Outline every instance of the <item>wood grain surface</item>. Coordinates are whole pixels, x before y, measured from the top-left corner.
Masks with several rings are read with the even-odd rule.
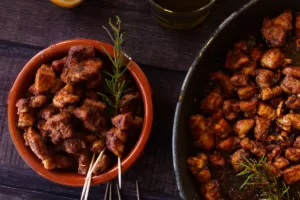
[[[158,25],[151,15],[148,2],[144,0],[90,0],[75,9],[66,9],[55,6],[48,0],[0,0],[0,7],[0,90],[0,199],[9,199],[16,200],[55,199],[59,200],[78,199],[82,189],[62,186],[51,182],[36,174],[21,158],[14,147],[9,134],[7,119],[7,95],[17,75],[28,60],[40,50],[55,42],[79,37],[95,39],[109,42],[108,38],[101,25],[107,23],[108,18],[117,12],[125,23],[125,29],[133,25],[137,27],[129,38],[126,46],[127,52],[133,59],[139,63],[151,83],[153,91],[154,113],[154,120],[152,132],[147,145],[142,155],[132,168],[123,175],[123,189],[124,199],[135,199],[135,180],[139,180],[142,199],[180,199],[175,180],[173,169],[171,144],[172,138],[172,127],[174,111],[182,83],[184,79],[186,72],[200,48],[214,30],[230,13],[238,8],[249,0],[219,0],[205,23],[197,28],[187,31],[176,31],[167,29]],[[103,199],[105,185],[100,185],[91,188],[90,199]]]

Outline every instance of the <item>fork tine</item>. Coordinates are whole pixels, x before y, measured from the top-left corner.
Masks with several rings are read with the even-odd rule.
[[[104,200],[108,200],[108,194],[110,182],[108,182],[106,186],[105,194],[104,199]]]
[[[119,184],[117,182],[117,190],[118,200],[122,200],[120,190]]]
[[[138,180],[136,180],[136,188],[137,196],[137,200],[140,200],[139,187]]]
[[[109,200],[112,200],[112,183],[110,181],[109,190]]]

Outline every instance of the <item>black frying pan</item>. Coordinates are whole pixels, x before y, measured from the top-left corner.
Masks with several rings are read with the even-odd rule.
[[[195,150],[192,146],[192,141],[189,130],[188,123],[189,116],[199,112],[199,99],[201,99],[207,88],[210,73],[222,68],[224,64],[227,51],[232,47],[233,43],[240,39],[244,39],[250,33],[259,33],[264,17],[275,17],[287,9],[292,9],[294,13],[298,11],[300,12],[300,0],[253,0],[234,13],[223,22],[209,39],[199,53],[189,71],[182,86],[179,102],[177,104],[173,128],[173,152],[174,166],[177,182],[181,197],[188,200],[201,199],[199,195],[199,187],[189,170],[186,163],[187,158],[196,154]],[[234,181],[228,182],[229,186],[234,185]]]

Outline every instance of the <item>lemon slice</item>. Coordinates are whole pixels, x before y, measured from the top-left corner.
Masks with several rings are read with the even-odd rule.
[[[81,4],[84,0],[52,0],[50,1],[62,7],[71,8],[75,7]]]

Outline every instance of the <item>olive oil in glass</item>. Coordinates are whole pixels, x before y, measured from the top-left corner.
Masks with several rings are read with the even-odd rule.
[[[177,29],[187,29],[192,28],[198,25],[203,22],[206,17],[207,17],[212,6],[216,0],[149,0],[152,10],[153,15],[158,21],[162,25],[170,28]]]

